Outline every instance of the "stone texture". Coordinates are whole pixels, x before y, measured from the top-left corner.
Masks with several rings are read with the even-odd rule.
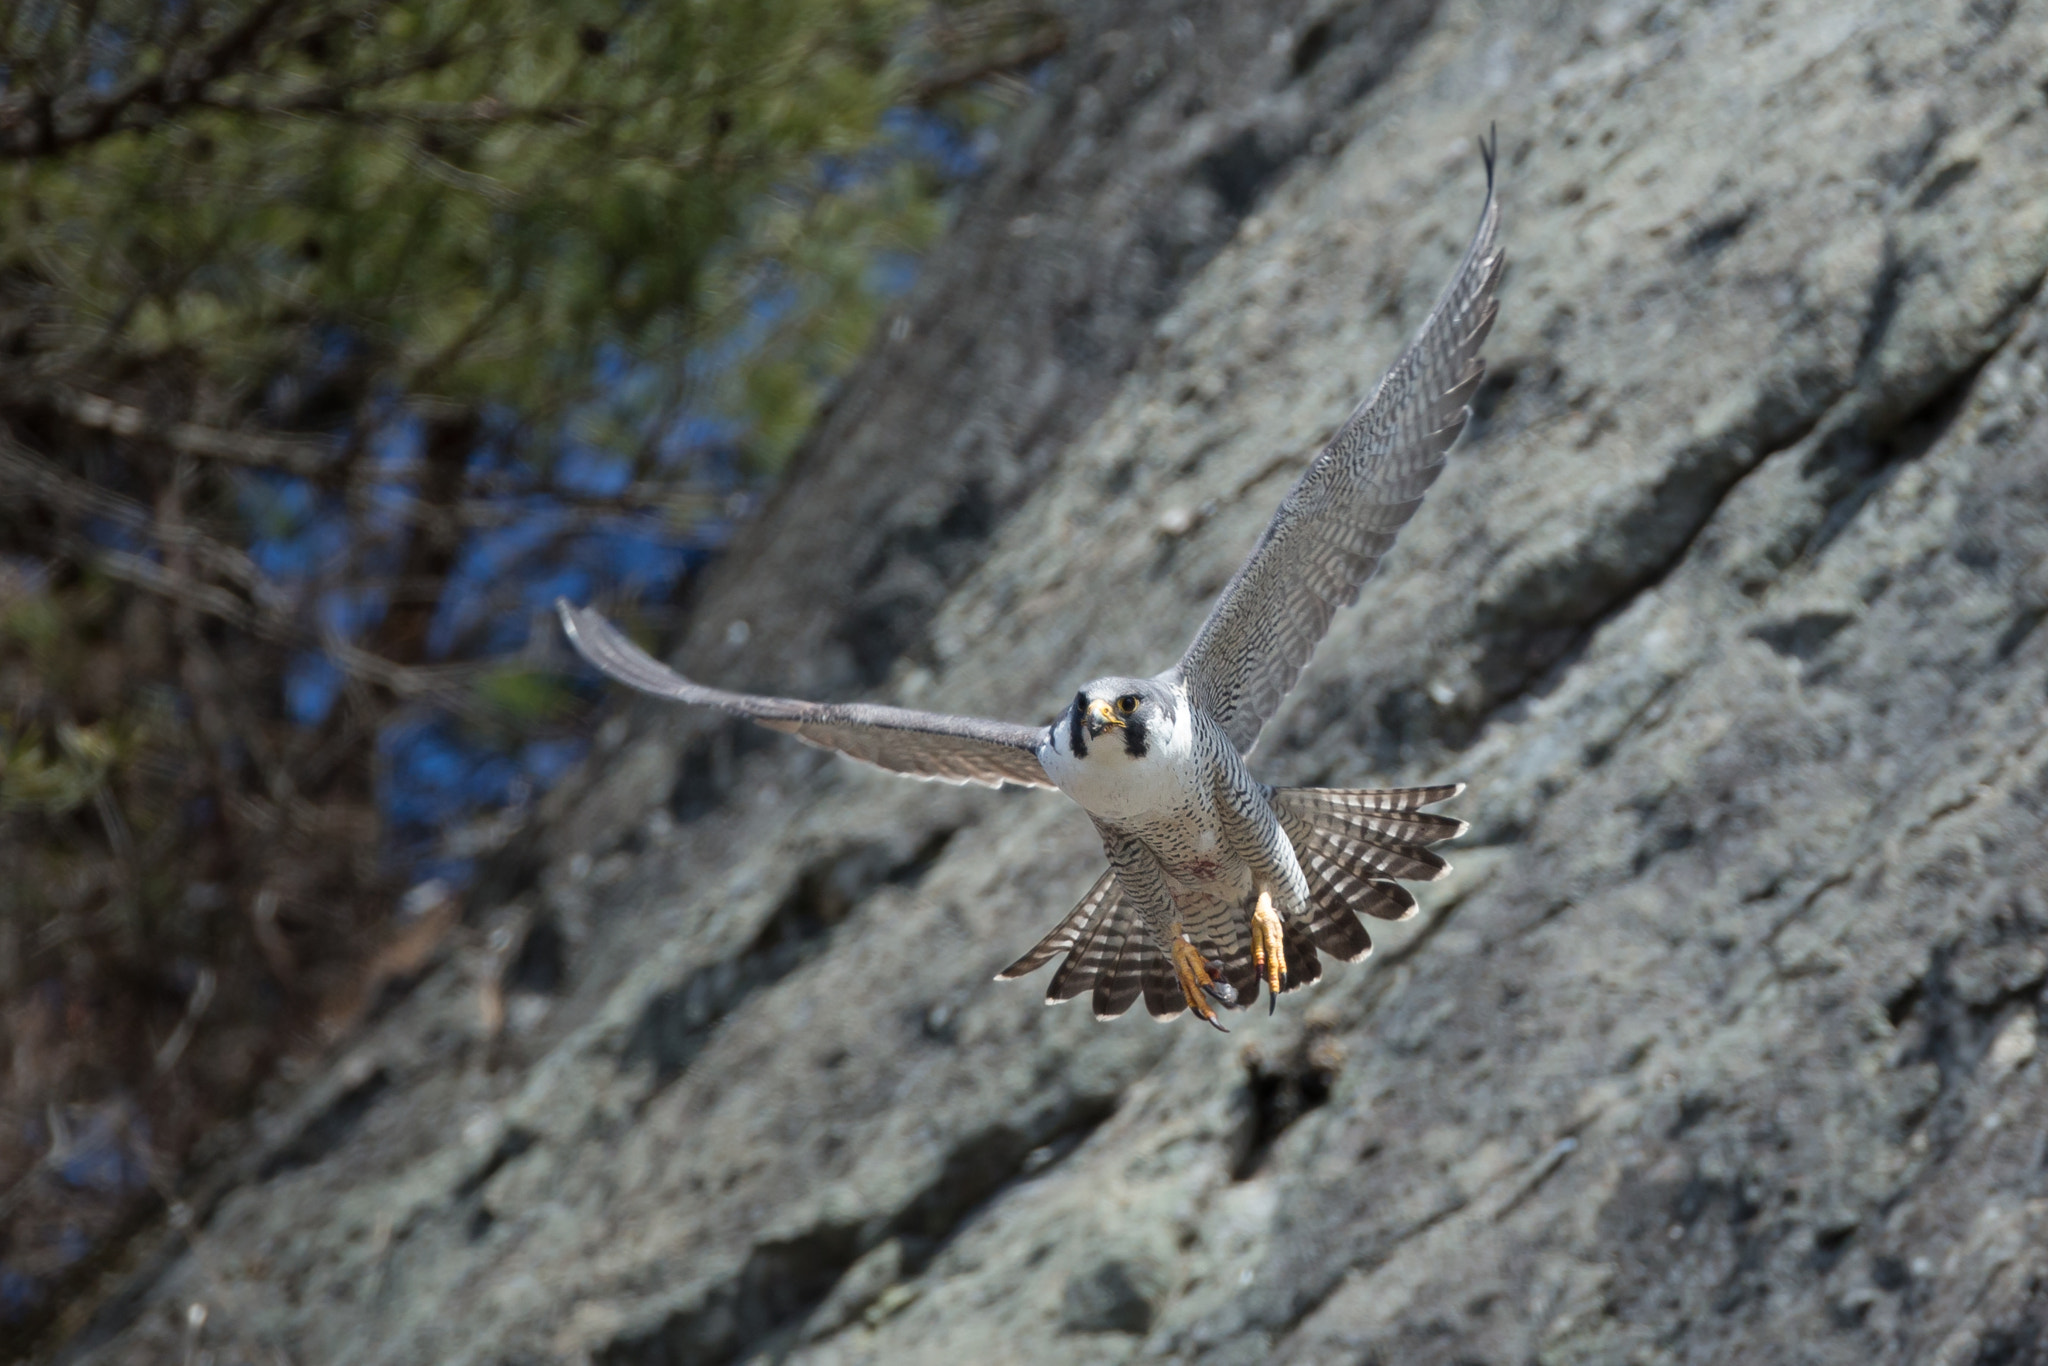
[[[1055,797],[916,786],[670,712],[634,709],[584,783],[565,789],[477,922],[557,934],[565,976],[486,1040],[476,999],[503,954],[457,953],[334,1064],[265,1114],[200,1209],[194,1252],[170,1229],[76,1339],[70,1359],[160,1361],[186,1351],[194,1301],[217,1360],[729,1362],[1919,1362],[1998,1366],[2048,1362],[2048,1096],[2037,1047],[2048,967],[2048,504],[2048,4],[2015,0],[1231,9],[1158,3],[1097,11],[1043,114],[978,200],[913,306],[911,336],[858,375],[788,488],[704,592],[680,659],[705,680],[874,695],[989,714],[1050,715],[1078,678],[1170,662],[1296,472],[1419,320],[1479,206],[1472,133],[1499,122],[1510,267],[1478,422],[1358,609],[1344,614],[1254,761],[1272,782],[1463,780],[1472,830],[1414,921],[1380,930],[1377,955],[1220,1034],[1039,1005],[1040,984],[986,980],[1084,891],[1100,860],[1083,818]],[[1068,354],[1052,300],[1062,279],[1099,340]],[[896,642],[863,665],[849,640],[879,610]],[[1215,160],[1268,158],[1240,195]]]

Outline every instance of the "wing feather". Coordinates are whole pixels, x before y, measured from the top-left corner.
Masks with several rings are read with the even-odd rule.
[[[1260,731],[1299,676],[1338,609],[1352,603],[1441,470],[1445,456],[1464,428],[1484,368],[1478,352],[1493,323],[1504,258],[1498,247],[1493,148],[1483,147],[1488,189],[1480,219],[1462,260],[1417,334],[1374,391],[1351,415],[1282,502],[1251,555],[1223,593],[1178,666],[1178,676],[1242,752],[1250,752]]]
[[[730,692],[697,684],[654,660],[593,609],[577,609],[563,599],[556,604],[566,633],[581,656],[613,679],[651,695],[668,700],[715,707],[812,744],[911,777],[965,784],[1053,787],[1036,755],[1045,729],[1016,723],[946,715],[874,704],[829,704]]]

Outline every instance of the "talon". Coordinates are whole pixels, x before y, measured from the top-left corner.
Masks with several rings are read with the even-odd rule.
[[[1283,942],[1283,927],[1268,890],[1261,887],[1252,916],[1252,948],[1255,965],[1264,970],[1265,979],[1274,999],[1280,993],[1287,971]],[[1269,1015],[1273,1008],[1269,997]]]
[[[1184,934],[1176,937],[1172,945],[1171,959],[1187,1005],[1197,1015],[1224,1033],[1229,1031],[1218,1020],[1214,1009],[1205,998],[1211,996],[1225,1005],[1234,1003],[1235,995],[1226,983],[1219,983],[1192,942]]]

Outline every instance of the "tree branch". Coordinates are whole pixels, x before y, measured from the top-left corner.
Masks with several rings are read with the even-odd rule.
[[[48,158],[139,125],[129,114],[140,106],[151,111],[146,123],[165,118],[204,93],[209,85],[225,77],[260,44],[265,30],[298,0],[260,0],[240,20],[206,48],[187,56],[171,55],[161,69],[137,76],[105,95],[72,102],[75,112],[59,107],[67,103],[61,95],[33,89],[0,104],[0,156],[21,160]]]
[[[277,589],[248,556],[186,524],[168,528],[142,504],[73,475],[0,434],[0,483],[21,490],[75,517],[99,517],[154,541],[164,548],[188,551],[208,571],[233,582],[250,594],[260,609],[281,618],[286,605]]]
[[[312,441],[247,434],[188,421],[160,422],[141,409],[94,394],[65,390],[50,390],[43,396],[48,405],[75,425],[125,438],[155,442],[184,454],[248,466],[275,469],[317,480],[337,466],[340,452],[332,446]]]
[[[1062,51],[1068,38],[1065,26],[1055,15],[1012,10],[1007,6],[996,6],[1004,12],[999,18],[1034,18],[1040,21],[1034,30],[1004,43],[997,43],[962,60],[948,64],[914,81],[907,95],[910,102],[926,107],[944,96],[982,80],[1030,66]],[[959,20],[948,26],[959,28]]]

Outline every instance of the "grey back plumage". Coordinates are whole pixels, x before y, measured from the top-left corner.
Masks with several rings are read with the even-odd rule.
[[[1487,199],[1465,256],[1417,334],[1368,399],[1360,404],[1284,499],[1249,558],[1230,582],[1178,666],[1179,679],[1243,753],[1248,753],[1325,633],[1336,610],[1352,603],[1442,468],[1446,454],[1463,429],[1484,368],[1478,352],[1493,323],[1504,257],[1497,245],[1499,214],[1493,191],[1494,152],[1486,151]]]

